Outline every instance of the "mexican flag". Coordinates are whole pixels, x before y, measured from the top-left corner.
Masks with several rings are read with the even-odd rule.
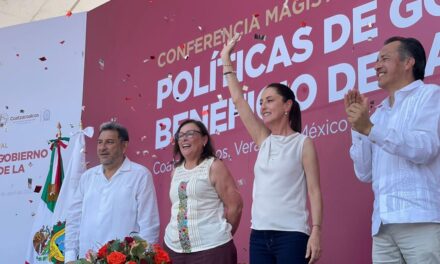
[[[78,185],[80,177],[86,171],[85,152],[85,136],[92,137],[93,133],[93,128],[89,127],[78,132],[71,136],[70,140],[69,151],[71,148],[71,158],[65,172],[63,167],[62,150],[67,147],[66,143],[70,138],[61,137],[48,141],[51,145],[51,155],[49,171],[42,194],[31,232],[27,256],[25,263],[29,264],[40,263],[64,263],[64,239],[65,221],[70,201]]]

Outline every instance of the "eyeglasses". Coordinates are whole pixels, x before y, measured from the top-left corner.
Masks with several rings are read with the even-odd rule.
[[[197,134],[203,134],[199,131],[195,130],[188,130],[187,132],[183,133],[176,133],[175,138],[176,141],[183,140],[184,138],[191,139]]]

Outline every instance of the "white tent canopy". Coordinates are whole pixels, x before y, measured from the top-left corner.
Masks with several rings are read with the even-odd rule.
[[[73,13],[85,12],[93,9],[109,1],[110,0],[42,0],[2,0],[0,3],[0,28],[19,24],[31,22],[44,19],[66,15],[70,11]]]

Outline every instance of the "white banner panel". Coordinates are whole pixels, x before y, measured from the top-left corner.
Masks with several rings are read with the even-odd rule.
[[[23,263],[30,236],[30,230],[40,201],[41,191],[37,193],[39,186],[43,187],[49,166],[50,152],[47,140],[55,138],[57,131],[57,122],[61,123],[63,136],[69,136],[71,132],[78,130],[81,116],[82,106],[86,20],[86,12],[68,17],[62,17],[11,27],[0,29],[0,207],[2,211],[0,226],[1,241],[0,253],[2,263]],[[67,163],[71,154],[64,149],[63,158]]]

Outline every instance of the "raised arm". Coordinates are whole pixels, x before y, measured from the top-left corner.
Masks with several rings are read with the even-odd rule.
[[[406,123],[407,124],[402,130],[395,126],[388,127],[382,123],[375,124],[368,135],[369,140],[382,149],[390,154],[398,156],[415,164],[427,164],[433,161],[439,155],[440,147],[440,88],[431,89],[427,86],[420,88],[427,90],[420,99],[412,103],[413,111],[412,120]]]
[[[223,203],[225,208],[225,217],[228,223],[232,224],[232,234],[233,236],[238,228],[240,222],[243,204],[242,198],[236,185],[234,179],[231,175],[227,167],[220,160],[216,159],[213,163],[210,170],[210,178],[213,185],[219,197]]]
[[[354,130],[367,137],[369,141],[390,154],[398,156],[416,164],[425,164],[431,162],[433,158],[437,156],[440,148],[440,142],[439,138],[440,132],[440,103],[440,89],[437,88],[431,89],[427,87],[423,87],[426,91],[419,100],[412,103],[415,110],[411,122],[408,122],[409,126],[404,129],[397,129],[393,126],[389,127],[388,124],[373,124],[369,117],[368,98],[360,95],[361,103],[352,103],[346,108],[348,119]]]
[[[349,91],[344,97],[344,104],[347,115],[347,119],[352,126],[352,145],[350,149],[350,156],[353,161],[355,174],[358,179],[363,182],[372,182],[372,150],[371,143],[368,137],[356,131],[360,127],[367,127],[372,124],[368,115],[368,99],[361,95],[358,90],[354,89]],[[359,119],[365,120],[361,123],[365,125],[361,126],[357,124]]]
[[[238,112],[240,117],[246,128],[248,132],[254,141],[257,145],[261,145],[265,138],[269,136],[270,130],[263,124],[262,120],[255,116],[246,100],[244,98],[242,88],[237,78],[235,73],[235,69],[230,58],[232,51],[240,37],[237,33],[224,47],[221,53],[221,56],[223,64],[223,73],[227,81],[232,100]]]

